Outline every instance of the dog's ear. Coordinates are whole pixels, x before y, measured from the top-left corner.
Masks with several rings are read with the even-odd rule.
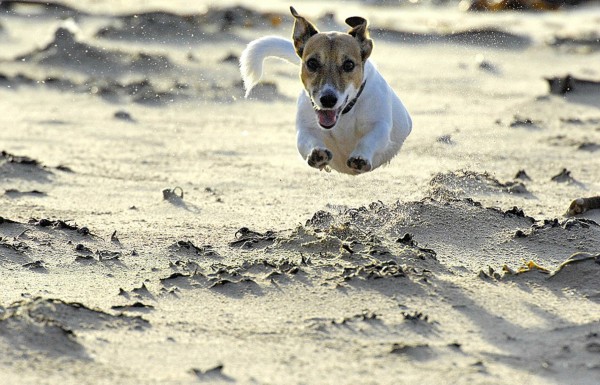
[[[367,20],[361,17],[356,16],[350,17],[344,21],[352,28],[347,32],[357,40],[360,46],[363,61],[367,60],[371,53],[373,48],[373,41],[369,38],[369,34],[367,28]]]
[[[293,31],[293,41],[296,52],[299,57],[302,57],[304,47],[309,38],[318,33],[317,29],[309,22],[303,17],[299,15],[293,7],[290,7],[291,14],[294,16],[295,20]]]

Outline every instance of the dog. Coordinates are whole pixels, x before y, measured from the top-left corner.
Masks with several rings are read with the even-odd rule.
[[[262,76],[264,58],[273,57],[283,59],[301,66],[300,77],[304,87],[298,98],[296,119],[297,145],[300,154],[310,166],[320,170],[335,170],[341,173],[356,175],[368,172],[388,163],[399,151],[412,129],[412,120],[405,106],[369,59],[373,48],[373,42],[367,29],[367,20],[361,17],[351,17],[345,20],[351,28],[347,33],[335,32],[319,32],[314,25],[298,14],[294,8],[289,8],[295,20],[291,40],[273,36],[264,37],[250,42],[240,57],[240,69],[247,96]]]

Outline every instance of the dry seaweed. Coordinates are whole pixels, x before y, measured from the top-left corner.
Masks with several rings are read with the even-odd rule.
[[[528,174],[527,174],[525,170],[519,170],[515,176],[514,178],[517,179],[519,179],[527,181],[531,181],[531,179]]]
[[[276,238],[274,231],[268,231],[264,233],[260,233],[252,230],[246,227],[241,227],[235,234],[236,239],[228,244],[231,246],[240,246],[244,248],[251,248],[263,242],[272,243]]]
[[[184,196],[184,192],[182,188],[178,186],[174,187],[176,188],[170,189],[166,188],[162,190],[163,198],[165,200],[169,201],[173,203],[179,203],[183,200]]]
[[[566,216],[572,216],[582,214],[590,210],[600,209],[600,196],[592,196],[594,197],[580,198],[576,199],[572,201],[567,211]]]
[[[120,311],[124,311],[134,309],[154,309],[154,306],[145,304],[141,302],[138,301],[131,304],[125,305],[117,305],[111,306],[111,309]]]
[[[551,178],[551,180],[556,182],[559,183],[571,183],[575,181],[575,179],[571,176],[571,172],[565,168],[563,168],[559,173]]]
[[[29,219],[29,224],[41,227],[50,227],[55,229],[68,230],[78,230],[79,228],[75,225],[71,225],[62,220],[56,220],[52,221],[48,219],[43,218],[38,220],[34,218]]]
[[[32,166],[36,166],[41,167],[41,163],[37,160],[26,156],[18,156],[7,152],[3,150],[3,151],[0,152],[0,158],[4,158],[8,163],[12,163]]]
[[[566,260],[560,264],[556,270],[551,273],[549,278],[552,278],[567,266],[578,263],[586,261],[593,261],[600,264],[600,254],[593,254],[586,252],[578,252],[573,254]]]
[[[596,92],[600,92],[600,82],[595,81],[587,79],[582,79],[574,77],[570,75],[567,75],[563,77],[558,77],[546,78],[547,83],[548,82],[551,94],[562,95],[572,92],[587,90],[592,89],[596,91]]]
[[[519,267],[516,271],[512,269],[505,264],[502,269],[505,274],[512,275],[516,275],[534,271],[537,271],[546,274],[550,274],[551,272],[550,270],[544,267],[539,265],[535,262],[532,259],[527,262],[524,261],[522,266]]]

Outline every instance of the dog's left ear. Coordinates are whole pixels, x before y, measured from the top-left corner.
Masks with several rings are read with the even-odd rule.
[[[363,61],[367,60],[371,53],[373,48],[373,41],[369,38],[369,34],[367,28],[367,20],[361,17],[356,16],[350,17],[344,21],[352,28],[347,32],[357,40],[360,46]]]
[[[300,16],[294,8],[290,7],[291,14],[294,16],[295,20],[293,31],[293,41],[296,53],[301,58],[303,54],[304,47],[309,38],[318,33],[318,30],[308,21],[304,17]]]

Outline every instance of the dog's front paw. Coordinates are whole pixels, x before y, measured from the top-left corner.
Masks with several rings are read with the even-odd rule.
[[[372,168],[371,162],[359,156],[351,156],[347,161],[347,165],[350,169],[354,170],[358,173],[364,173],[370,171]]]
[[[313,148],[307,159],[308,164],[312,167],[317,168],[321,170],[326,167],[333,158],[333,154],[328,149],[324,148]]]

